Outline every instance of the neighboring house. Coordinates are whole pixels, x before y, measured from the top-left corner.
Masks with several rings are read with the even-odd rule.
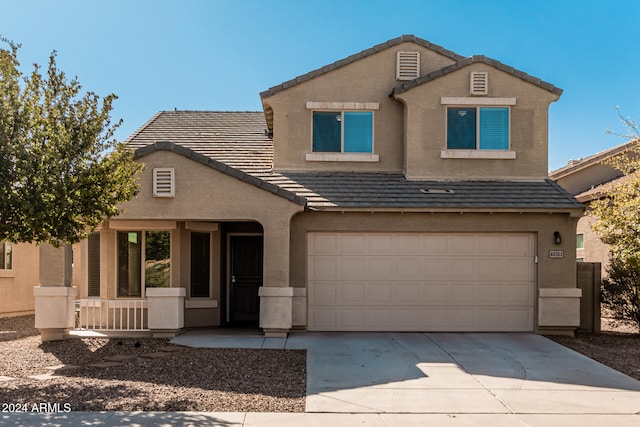
[[[576,289],[575,234],[584,206],[547,177],[548,107],[562,94],[559,88],[484,56],[463,57],[414,36],[401,36],[261,92],[263,112],[166,111],[155,115],[126,141],[145,168],[137,197],[122,206],[122,215],[105,221],[96,234],[83,244],[78,294],[84,300],[149,300],[149,328],[172,332],[184,326],[259,325],[267,335],[282,335],[295,328],[313,331],[525,331],[571,333],[578,324],[580,289]],[[152,305],[153,298],[164,298],[165,305]]]
[[[38,282],[38,271],[39,265],[38,246],[30,244],[15,244],[0,242],[0,317],[16,316],[34,313],[34,299],[33,288]]]
[[[602,163],[607,159],[625,154],[634,143],[628,142],[582,159],[569,161],[567,165],[550,173],[549,177],[555,181],[588,207],[591,201],[601,197],[602,185],[613,183],[623,178],[621,171]],[[576,256],[578,261],[601,263],[603,277],[605,276],[610,257],[609,246],[601,241],[596,235],[592,228],[597,219],[592,216],[588,216],[588,209],[583,217],[579,219],[577,227]]]

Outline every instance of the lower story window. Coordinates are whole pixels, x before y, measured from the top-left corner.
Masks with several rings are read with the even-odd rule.
[[[0,242],[0,270],[12,270],[12,262],[13,248],[11,243]]]
[[[169,287],[171,274],[170,247],[170,232],[166,231],[120,231],[117,236],[118,244],[118,297],[141,297],[143,287]],[[144,261],[144,276],[143,273],[143,259]]]
[[[210,233],[198,232],[191,232],[191,264],[190,297],[210,297],[210,287],[211,267],[210,263],[211,253]]]
[[[449,107],[447,111],[447,149],[484,150],[509,150],[509,107],[467,107],[463,108]]]

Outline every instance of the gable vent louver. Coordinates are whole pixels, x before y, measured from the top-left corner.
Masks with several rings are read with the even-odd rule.
[[[397,53],[397,73],[396,80],[412,80],[418,78],[420,75],[420,53],[416,51],[417,52],[405,52],[401,51]]]
[[[153,197],[175,197],[175,175],[174,168],[153,168]]]
[[[470,91],[471,95],[488,95],[488,72],[471,72],[470,77],[470,85],[471,89]]]

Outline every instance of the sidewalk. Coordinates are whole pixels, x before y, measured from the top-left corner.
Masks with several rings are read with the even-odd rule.
[[[603,415],[497,414],[340,414],[318,413],[207,413],[181,412],[176,413],[140,412],[71,412],[56,414],[43,414],[1,413],[0,418],[0,426],[11,426],[74,427],[83,426],[115,427],[124,426],[142,427],[151,426],[177,426],[254,427],[292,427],[296,426],[313,427],[351,427],[355,426],[384,427],[460,426],[469,427],[574,427],[627,427],[637,425],[640,420],[639,415]]]

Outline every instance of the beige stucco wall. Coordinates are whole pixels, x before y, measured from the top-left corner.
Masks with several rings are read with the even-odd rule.
[[[569,192],[575,195],[588,190],[603,183],[608,182],[622,175],[619,171],[609,166],[600,163],[596,163],[582,169],[574,170],[568,174],[556,174],[560,176],[551,175],[551,177],[557,181],[557,183]]]
[[[547,163],[548,151],[548,108],[550,103],[558,99],[557,95],[483,63],[476,63],[395,96],[404,103],[407,123],[406,140],[406,174],[409,179],[521,179],[525,180],[546,178],[548,173]],[[516,98],[516,104],[511,106],[510,141],[510,150],[515,151],[516,159],[457,159],[441,158],[441,151],[446,150],[447,129],[446,124],[447,105],[441,103],[441,97],[469,97],[469,81],[471,72],[488,72],[489,95],[474,97],[480,101],[490,98]]]
[[[137,197],[123,205],[123,213],[116,219],[155,220],[226,221],[255,221],[263,226],[265,243],[264,286],[288,286],[289,281],[288,260],[289,234],[289,221],[293,214],[303,210],[303,206],[291,202],[281,197],[201,164],[169,151],[158,151],[139,159],[147,165],[140,180],[140,192]],[[158,167],[175,167],[176,195],[172,198],[152,198],[152,169]]]
[[[306,233],[310,231],[345,231],[450,232],[527,232],[536,234],[536,248],[538,259],[536,277],[537,289],[549,289],[576,288],[575,237],[576,218],[566,214],[542,214],[498,213],[491,214],[473,213],[368,213],[306,212],[293,217],[291,229],[291,280],[292,286],[303,288],[307,287],[306,266],[307,262]],[[564,259],[550,258],[549,250],[564,250]],[[553,241],[553,231],[560,231],[563,243],[557,246]]]
[[[585,215],[578,221],[576,233],[584,235],[584,248],[580,249],[576,249],[576,258],[582,258],[584,262],[597,262],[601,263],[601,277],[606,277],[606,267],[608,266],[610,257],[609,250],[609,245],[605,244],[598,238],[592,228],[598,218],[589,215]]]
[[[301,170],[333,171],[337,170],[358,171],[402,171],[404,155],[402,135],[404,126],[403,105],[389,97],[391,90],[402,82],[396,80],[396,57],[398,51],[420,51],[421,75],[453,63],[451,59],[412,43],[403,43],[297,85],[264,99],[264,106],[272,108],[274,116],[274,170],[286,171]],[[373,102],[381,104],[379,110],[374,111],[374,153],[379,154],[379,162],[373,163],[345,162],[329,162],[305,161],[305,154],[312,152],[312,111],[306,108],[307,101],[330,102]]]
[[[39,285],[39,247],[33,244],[17,244],[13,246],[13,266],[12,270],[0,270],[0,317],[20,315],[33,313],[35,305],[34,300],[34,286]]]

